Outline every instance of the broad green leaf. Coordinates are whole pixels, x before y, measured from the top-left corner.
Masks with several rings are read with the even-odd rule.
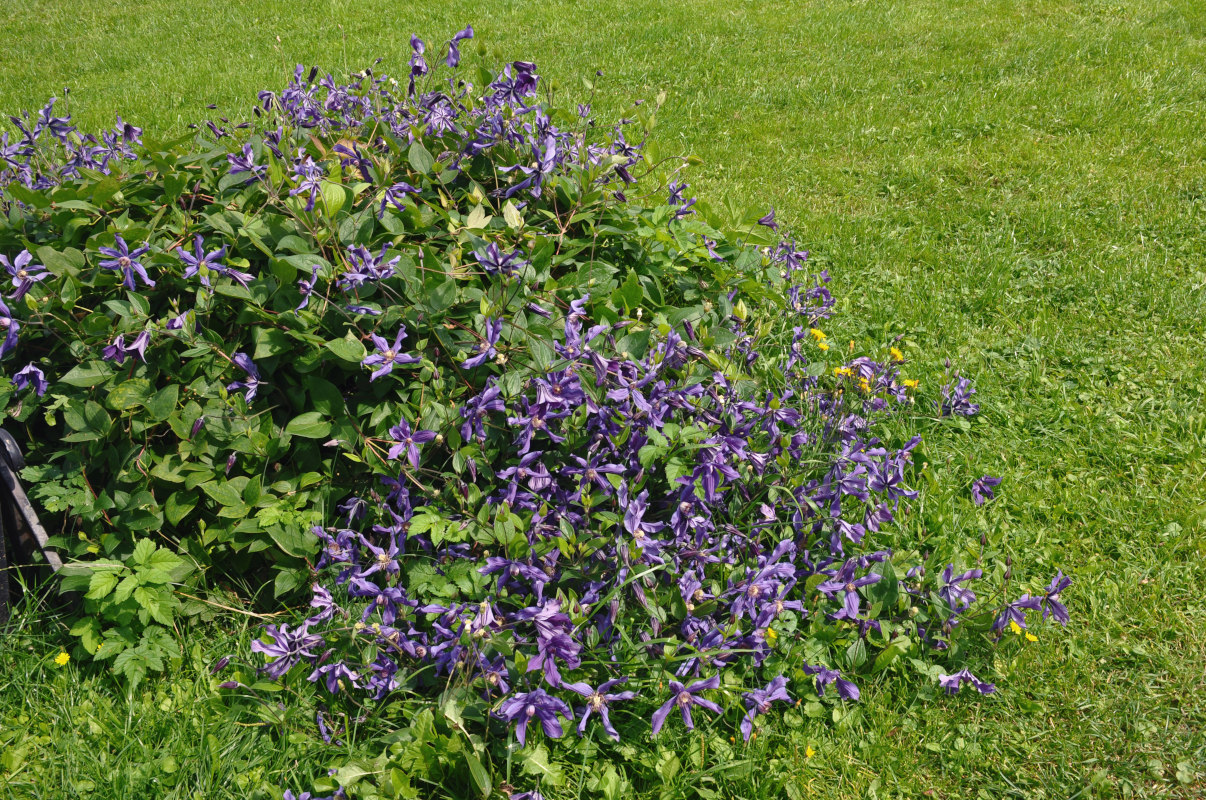
[[[413,168],[418,172],[425,175],[430,173],[435,162],[435,160],[431,154],[424,146],[421,141],[416,139],[410,146],[408,153],[408,159]]]
[[[324,419],[321,413],[315,411],[304,413],[293,418],[285,427],[285,433],[306,438],[322,438],[329,435],[331,428],[330,422]]]
[[[115,385],[105,397],[107,406],[116,411],[126,411],[144,405],[150,397],[152,389],[152,385],[150,381],[144,378],[132,378]]]
[[[78,387],[92,387],[102,382],[113,374],[113,368],[101,361],[90,361],[77,365],[57,380],[63,383]]]
[[[325,343],[325,348],[342,360],[358,364],[366,358],[367,352],[364,344],[349,331],[344,338],[331,340]]]

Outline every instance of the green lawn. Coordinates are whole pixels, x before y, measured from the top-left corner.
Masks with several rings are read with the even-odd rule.
[[[403,73],[410,32],[442,40],[469,21],[499,58],[531,60],[573,96],[585,96],[579,78],[603,70],[597,107],[617,114],[630,100],[668,92],[659,120],[659,147],[703,156],[691,187],[704,199],[775,207],[816,261],[830,268],[846,326],[878,342],[903,333],[906,354],[937,375],[946,357],[977,380],[984,411],[967,432],[936,432],[927,445],[941,487],[913,512],[933,537],[988,538],[1012,551],[1016,574],[1049,576],[1059,566],[1077,580],[1066,597],[1074,622],[996,660],[997,696],[943,698],[914,677],[864,678],[861,710],[838,725],[809,720],[810,759],[774,735],[759,739],[753,769],[721,786],[722,796],[765,796],[764,772],[792,772],[796,797],[874,797],[1200,797],[1206,794],[1206,198],[1206,4],[1196,2],[837,0],[793,4],[652,2],[626,5],[519,0],[418,4],[361,2],[8,0],[0,9],[0,110],[32,109],[70,85],[71,111],[85,129],[109,124],[113,111],[149,129],[177,130],[214,112],[245,116],[258,88],[279,88],[296,62],[354,71],[381,55],[389,72]],[[299,786],[340,755],[314,745],[307,719],[283,728],[232,725],[214,696],[206,665],[236,646],[245,621],[223,617],[189,636],[180,670],[131,697],[99,670],[52,664],[66,630],[52,614],[29,610],[14,633],[0,635],[0,797],[252,797],[263,784]],[[966,500],[966,484],[984,472],[1005,477],[1000,501],[979,512]],[[694,797],[690,758],[670,796]]]

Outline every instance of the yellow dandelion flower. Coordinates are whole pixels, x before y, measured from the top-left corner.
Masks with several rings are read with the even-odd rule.
[[[919,380],[911,380],[907,379],[902,382],[904,386],[909,389],[914,389],[918,388],[919,384]]]
[[[827,351],[831,346],[827,343],[822,341],[817,343],[818,348],[823,351]]]
[[[890,352],[891,358],[895,361],[903,361],[904,357],[903,353],[895,347],[891,347]]]
[[[809,332],[817,342],[822,342],[828,337],[820,329],[816,328],[810,328]]]
[[[1030,642],[1038,642],[1037,636],[1036,636],[1028,632],[1025,635],[1026,640]]]
[[[1011,620],[1009,624],[1010,629],[1015,635],[1019,635],[1022,633],[1022,629],[1016,621]]]
[[[777,632],[772,628],[767,628],[765,632],[765,637],[768,642],[773,642],[777,640],[778,636]]]
[[[64,666],[70,661],[70,657],[68,653],[64,652],[60,652],[54,659],[55,663],[59,666]]]
[[[870,392],[870,386],[866,378],[859,378],[859,385],[863,392]]]
[[[805,754],[807,758],[811,758],[816,754],[816,750],[810,745],[806,747]]]

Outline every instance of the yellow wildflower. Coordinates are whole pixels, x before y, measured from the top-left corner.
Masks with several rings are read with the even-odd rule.
[[[807,758],[811,758],[816,754],[816,750],[810,745],[806,747],[805,754]]]
[[[60,652],[54,659],[55,663],[59,666],[64,666],[70,661],[70,657],[68,653],[64,652]]]
[[[823,351],[827,351],[830,346],[828,343],[822,341],[817,343],[818,348]]]
[[[836,377],[849,377],[853,374],[852,370],[845,367],[839,367],[834,369],[834,373]]]
[[[909,389],[914,389],[918,388],[919,384],[919,380],[913,380],[907,379],[903,381],[904,386]]]
[[[870,392],[871,388],[866,378],[859,378],[859,385],[863,392]]]
[[[1009,624],[1010,629],[1015,635],[1019,635],[1022,633],[1022,629],[1016,621],[1011,620]]]
[[[816,341],[822,342],[828,337],[820,329],[816,328],[810,328],[810,333]]]
[[[891,358],[895,361],[903,361],[904,357],[903,353],[895,347],[891,347],[890,352]]]
[[[773,642],[777,640],[778,636],[777,632],[772,628],[768,627],[765,632],[765,637],[768,642]]]
[[[1026,640],[1030,642],[1037,642],[1037,637],[1031,633],[1027,632],[1025,635]]]

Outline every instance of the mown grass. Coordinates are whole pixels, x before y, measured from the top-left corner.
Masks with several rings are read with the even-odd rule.
[[[761,737],[749,769],[710,787],[726,796],[757,796],[763,771],[790,770],[800,796],[1046,798],[1114,796],[1199,797],[1206,793],[1206,454],[1206,7],[1197,2],[940,2],[697,3],[459,2],[428,8],[379,2],[101,3],[94,0],[11,0],[0,9],[0,109],[32,108],[70,84],[72,113],[85,128],[109,123],[113,110],[150,129],[177,129],[205,117],[207,101],[238,117],[259,88],[280,86],[295,62],[356,70],[380,56],[400,74],[412,30],[436,39],[469,22],[500,57],[531,59],[566,91],[583,96],[578,78],[604,70],[597,105],[618,113],[631,99],[669,93],[658,123],[660,147],[704,156],[692,186],[703,199],[777,208],[818,262],[830,267],[848,330],[876,342],[902,333],[918,371],[937,376],[946,357],[977,380],[984,411],[967,432],[935,433],[926,446],[938,484],[906,523],[936,543],[987,538],[1013,554],[1016,574],[1048,576],[1058,566],[1075,576],[1068,631],[1045,630],[1037,644],[1000,650],[993,665],[1002,691],[989,699],[944,698],[912,675],[864,680],[864,702],[839,725],[808,720],[802,730],[779,726]],[[51,665],[64,632],[53,614],[32,613],[0,641],[0,713],[6,754],[0,764],[0,797],[245,797],[266,782],[301,786],[331,759],[307,738],[231,724],[213,698],[206,665],[234,645],[243,623],[228,620],[189,635],[181,669],[132,698],[99,671]],[[965,486],[984,472],[1005,477],[1001,499],[980,511],[969,503]],[[691,797],[691,764],[669,788]]]

